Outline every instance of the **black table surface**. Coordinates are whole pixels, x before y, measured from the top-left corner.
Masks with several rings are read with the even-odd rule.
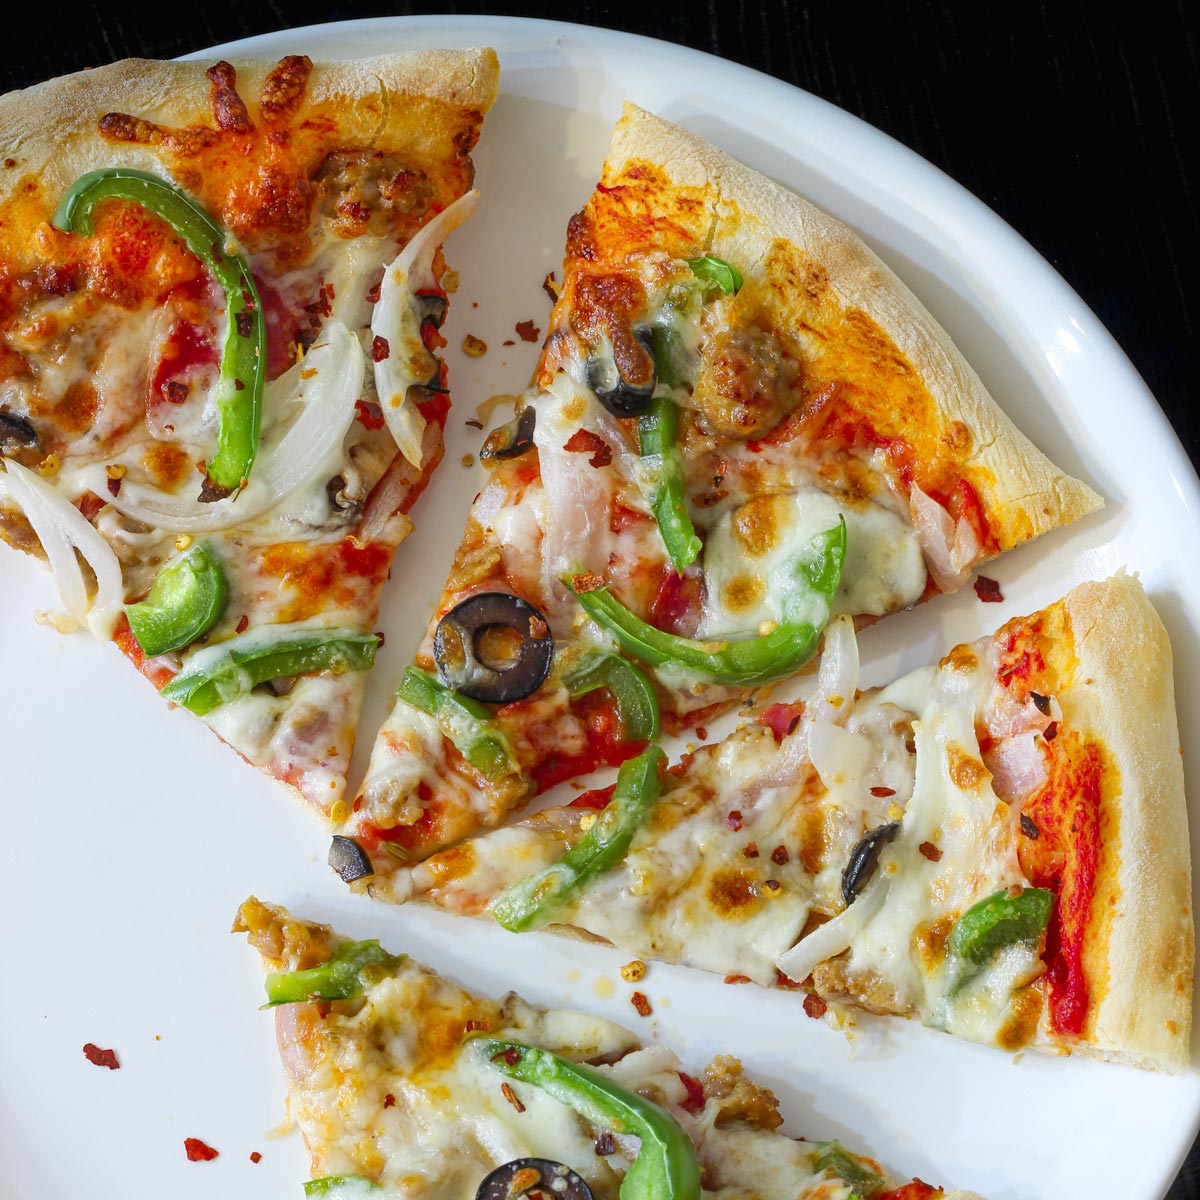
[[[1200,369],[1196,333],[1200,280],[1200,161],[1186,112],[1200,113],[1200,6],[1151,0],[1133,8],[1048,2],[991,4],[906,0],[860,6],[827,0],[717,0],[500,4],[396,4],[342,0],[210,0],[187,6],[147,0],[111,0],[93,8],[69,1],[54,8],[46,36],[13,44],[0,58],[0,92],[126,56],[169,57],[256,33],[317,22],[381,15],[434,12],[550,17],[645,34],[709,51],[779,77],[846,109],[914,149],[985,201],[1047,258],[1100,317],[1144,377],[1193,460],[1200,465],[1200,424],[1194,404]],[[1170,1200],[1200,1200],[1200,1141],[1169,1193]]]

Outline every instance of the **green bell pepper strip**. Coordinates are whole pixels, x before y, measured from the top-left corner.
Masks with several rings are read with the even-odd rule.
[[[372,665],[379,640],[377,636],[355,634],[334,630],[295,633],[264,643],[262,631],[253,631],[222,643],[225,652],[202,665],[184,670],[161,689],[161,696],[201,716],[249,692],[253,687],[273,679],[322,671],[367,670]]]
[[[501,1074],[542,1089],[594,1125],[618,1133],[636,1136],[641,1143],[638,1155],[624,1177],[619,1190],[620,1200],[698,1200],[701,1195],[700,1174],[696,1150],[680,1124],[663,1108],[622,1087],[596,1069],[567,1060],[548,1051],[516,1042],[481,1038],[476,1052]]]
[[[480,703],[448,688],[429,672],[416,667],[408,667],[396,695],[415,708],[435,718],[444,733],[473,767],[490,781],[519,773],[520,769],[513,747],[505,734],[493,721],[491,712]]]
[[[229,601],[229,588],[219,562],[206,543],[197,543],[183,555],[161,570],[145,600],[123,606],[132,632],[143,653],[150,658],[190,645],[210,630],[224,613]]]
[[[678,411],[674,401],[668,395],[658,392],[648,408],[639,418],[639,448],[642,458],[649,461],[656,481],[650,504],[675,571],[681,572],[699,556],[702,545],[687,510],[684,496],[682,456],[677,445]]]
[[[200,499],[218,499],[240,488],[251,471],[258,449],[266,365],[266,326],[263,308],[249,265],[230,237],[197,203],[173,185],[152,174],[125,168],[106,168],[82,175],[64,195],[51,222],[65,232],[94,235],[93,210],[99,202],[111,198],[133,202],[162,218],[210,270],[226,293],[227,330],[220,364],[217,394],[218,437],[216,454],[207,462],[207,475]]]
[[[580,840],[556,863],[523,879],[500,895],[491,905],[491,913],[498,923],[513,932],[522,932],[546,924],[555,912],[581,892],[591,878],[614,867],[623,859],[633,839],[661,794],[660,766],[667,758],[657,746],[652,746],[640,755],[622,764],[612,798]]]
[[[854,1195],[865,1200],[869,1200],[884,1188],[886,1181],[835,1140],[821,1145],[810,1157],[815,1171],[829,1170],[837,1177],[854,1189]]]
[[[726,294],[735,294],[743,285],[743,277],[737,269],[721,258],[709,254],[693,259],[687,260],[690,268],[695,276],[710,289]]]
[[[1032,942],[1038,940],[1046,928],[1053,908],[1054,896],[1050,890],[1039,888],[1025,888],[1014,896],[1005,888],[981,900],[966,910],[955,924],[947,940],[947,950],[954,958],[974,969],[972,975],[988,963],[999,951],[1016,942]]]
[[[582,593],[572,588],[570,575],[562,579],[591,618],[614,634],[626,653],[652,666],[674,665],[714,682],[750,687],[777,681],[794,673],[814,655],[824,625],[786,618],[769,634],[751,639],[698,641],[667,633],[644,622],[612,596],[606,587]],[[846,546],[845,521],[813,538],[795,564],[798,585],[831,605],[840,581]]]
[[[333,1000],[357,997],[380,979],[393,972],[402,960],[384,950],[376,940],[344,943],[328,961],[318,967],[286,973],[271,972],[266,978],[267,1008],[283,1004],[304,1002],[315,999]]]
[[[563,675],[563,682],[573,699],[599,689],[608,689],[616,702],[625,740],[635,742],[657,742],[660,731],[660,708],[654,689],[643,672],[620,656],[603,650],[589,651],[580,661],[569,665]]]
[[[362,1176],[349,1176],[344,1175],[323,1177],[304,1182],[305,1197],[318,1196],[325,1197],[329,1200],[357,1200],[372,1196],[382,1190],[381,1186]]]

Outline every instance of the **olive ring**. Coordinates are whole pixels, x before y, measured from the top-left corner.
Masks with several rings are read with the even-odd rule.
[[[435,632],[432,651],[441,677],[447,686],[472,699],[501,704],[521,699],[533,693],[547,678],[553,657],[554,641],[544,616],[535,606],[518,596],[501,592],[483,592],[470,596],[441,617]],[[488,631],[511,630],[516,639],[516,649],[504,662],[488,661],[479,641]]]

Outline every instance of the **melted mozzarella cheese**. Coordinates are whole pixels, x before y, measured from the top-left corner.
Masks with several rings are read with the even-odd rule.
[[[879,615],[916,602],[924,591],[926,578],[922,555],[912,527],[888,508],[869,502],[851,506],[818,489],[803,486],[792,492],[759,496],[724,512],[708,533],[703,557],[707,588],[701,636],[717,637],[755,630],[766,621],[778,623],[786,619],[824,621],[824,603],[805,599],[795,568],[797,556],[814,537],[846,520],[847,552],[834,612]]]
[[[997,798],[982,759],[975,730],[992,697],[995,673],[990,661],[970,655],[950,658],[938,669],[921,669],[879,692],[875,701],[915,712],[916,773],[897,837],[881,853],[877,872],[853,906],[810,936],[780,961],[781,970],[800,972],[849,949],[844,971],[853,990],[856,979],[884,987],[888,1006],[917,1013],[926,1022],[975,1040],[994,1041],[1009,1016],[1015,993],[1042,970],[1036,945],[1016,944],[995,957],[967,986],[960,986],[944,950],[945,938],[960,915],[974,903],[1006,887],[1028,885],[1016,860],[1014,826],[1020,811]],[[853,772],[863,761],[863,747],[856,743],[836,744],[825,738],[823,776]]]

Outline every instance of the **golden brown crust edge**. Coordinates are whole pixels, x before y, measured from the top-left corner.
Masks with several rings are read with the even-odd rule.
[[[1090,989],[1100,999],[1090,1012],[1079,1054],[1177,1071],[1189,1065],[1193,991],[1194,940],[1189,839],[1181,753],[1175,708],[1171,651],[1166,630],[1135,575],[1120,574],[1104,582],[1082,584],[1063,600],[1072,631],[1077,665],[1072,683],[1058,697],[1068,725],[1098,740],[1104,748],[1108,777],[1117,779],[1117,795],[1105,796],[1105,808],[1117,827],[1117,837],[1108,843],[1095,894],[1114,898],[1111,916],[1096,912],[1083,959]]]
[[[155,148],[127,143],[106,152],[107,143],[97,136],[97,119],[108,111],[120,111],[173,128],[213,122],[205,60],[184,62],[126,59],[99,68],[60,77],[0,97],[0,159],[13,161],[0,174],[0,201],[27,175],[38,174],[49,193],[63,188],[84,172],[118,156],[122,165],[151,170],[162,161]],[[349,141],[371,145],[382,133],[404,129],[403,106],[391,103],[396,95],[424,96],[468,112],[484,114],[496,99],[499,65],[492,49],[462,51],[434,50],[385,55],[354,62],[315,62],[308,82],[304,108],[339,98],[339,132]],[[276,64],[270,60],[236,60],[237,87],[254,118],[262,82]]]
[[[974,460],[993,480],[983,496],[989,523],[1003,549],[1075,520],[1104,503],[1090,487],[1060,470],[1021,433],[990,397],[981,380],[920,301],[853,231],[806,200],[724,154],[700,138],[628,103],[615,131],[605,172],[614,176],[626,162],[642,158],[658,164],[676,185],[712,189],[712,251],[750,264],[764,257],[778,237],[786,240],[824,267],[833,290],[844,305],[866,311],[901,351],[922,378],[946,425],[962,420],[974,434]]]

